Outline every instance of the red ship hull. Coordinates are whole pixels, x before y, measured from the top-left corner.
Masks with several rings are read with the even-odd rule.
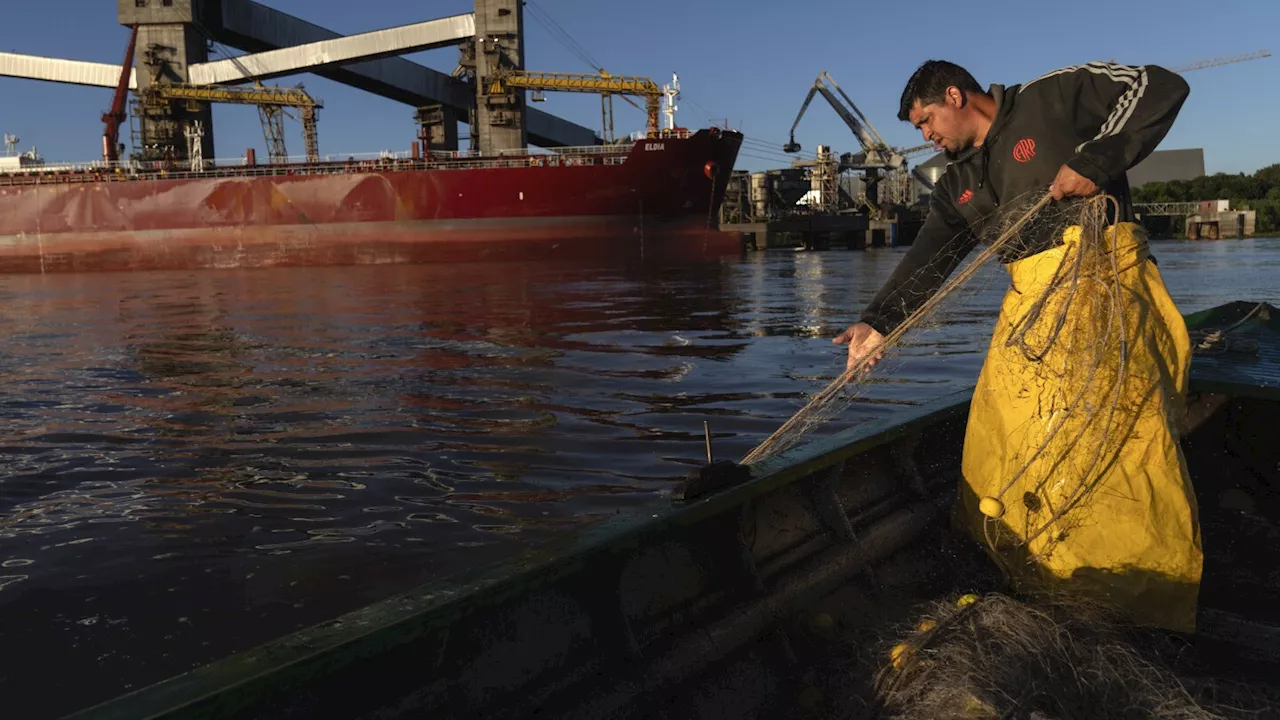
[[[406,160],[226,169],[214,172],[144,177],[79,172],[0,177],[0,272],[51,272],[506,260],[558,257],[671,255],[682,259],[738,253],[737,237],[716,230],[718,210],[742,139],[739,133],[712,129],[683,136],[640,140],[627,152],[432,161]]]

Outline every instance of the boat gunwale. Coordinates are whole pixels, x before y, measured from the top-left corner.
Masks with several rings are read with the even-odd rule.
[[[1212,355],[1194,355],[1190,376],[1190,394],[1217,394],[1280,401],[1280,374],[1268,374],[1264,367],[1273,366],[1280,372],[1280,344],[1273,338],[1269,343],[1263,333],[1280,335],[1280,308],[1268,301],[1233,301],[1183,315],[1190,331],[1226,330],[1223,335],[1259,341],[1258,354],[1254,356]],[[1250,369],[1263,365],[1263,370],[1251,373]],[[1253,317],[1258,310],[1266,310],[1257,317]]]

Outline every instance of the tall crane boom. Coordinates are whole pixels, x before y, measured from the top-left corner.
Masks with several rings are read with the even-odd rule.
[[[798,152],[801,148],[795,140],[795,131],[815,94],[821,94],[851,130],[862,146],[863,152],[850,167],[895,169],[904,166],[905,158],[887,144],[848,96],[835,82],[827,71],[823,71],[811,87],[791,128],[789,142],[782,147],[784,151],[790,153]],[[827,83],[835,88],[848,104],[847,108],[832,92]]]
[[[104,124],[103,143],[103,161],[109,164],[119,160],[119,130],[126,118],[125,109],[131,73],[133,69],[133,60],[139,26],[133,25],[124,58],[121,73],[110,108],[101,118]]]
[[[300,111],[308,162],[318,162],[318,138],[316,128],[316,113],[324,105],[301,88],[282,88],[257,85],[249,87],[209,86],[196,86],[174,83],[151,84],[142,94],[145,102],[152,104],[174,101],[199,102],[214,102],[255,105],[262,109],[272,110],[269,115],[278,118],[279,110],[289,107],[296,108]]]
[[[885,198],[890,204],[905,205],[910,203],[910,183],[907,173],[907,158],[933,149],[933,143],[902,149],[891,147],[825,69],[819,75],[811,87],[791,128],[790,139],[782,148],[787,153],[799,152],[800,146],[795,140],[795,131],[815,95],[821,94],[851,130],[862,147],[862,152],[842,154],[837,163],[829,164],[820,176],[824,178],[832,177],[848,169],[863,170],[865,184],[864,199],[874,218],[883,213],[880,204],[880,185],[885,185]]]
[[[936,147],[934,143],[925,143],[920,145],[915,146],[908,148],[898,150],[905,160],[928,152],[934,152]]]
[[[179,100],[199,102],[215,102],[319,109],[324,105],[301,88],[284,88],[261,86],[242,87],[209,85],[196,86],[176,83],[152,85],[147,91],[169,100]]]
[[[651,136],[658,132],[660,102],[664,90],[648,77],[611,75],[601,69],[600,75],[571,73],[536,72],[517,70],[505,70],[497,73],[489,81],[491,95],[505,94],[507,88],[518,88],[527,90],[577,92],[600,94],[603,101],[608,101],[612,95],[644,97],[646,106],[647,132]],[[612,111],[605,111],[606,121],[606,136],[612,135]]]
[[[1172,72],[1181,73],[1201,69],[1247,61],[1271,56],[1270,52],[1266,50],[1261,50],[1248,53],[1207,59],[1171,69]]]

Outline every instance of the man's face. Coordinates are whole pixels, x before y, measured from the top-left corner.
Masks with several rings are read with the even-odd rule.
[[[908,116],[909,121],[920,130],[925,141],[934,143],[937,148],[946,152],[951,157],[973,145],[975,134],[970,120],[966,112],[963,94],[955,87],[948,89],[947,95],[943,102],[922,106],[919,100],[915,102]]]

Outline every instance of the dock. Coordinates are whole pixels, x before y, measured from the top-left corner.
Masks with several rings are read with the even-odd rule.
[[[779,247],[802,247],[806,249],[828,249],[832,247],[843,247],[852,250],[910,245],[919,229],[920,221],[894,219],[884,220],[870,219],[864,214],[834,215],[826,214],[792,216],[761,221],[721,223],[720,231],[740,234],[747,250],[762,250]]]

